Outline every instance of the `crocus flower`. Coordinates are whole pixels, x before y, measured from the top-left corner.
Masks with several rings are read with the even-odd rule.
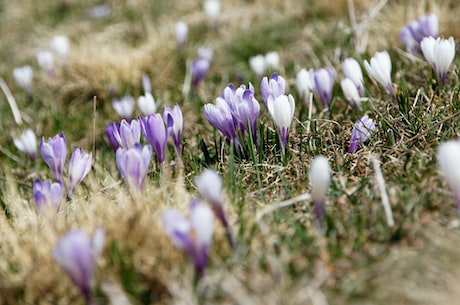
[[[91,304],[93,300],[91,288],[91,282],[93,278],[94,267],[96,259],[102,249],[104,240],[104,233],[103,229],[97,229],[92,238],[83,231],[79,229],[69,231],[58,240],[53,249],[53,257],[70,277],[75,285],[79,288],[85,299],[87,304]]]
[[[408,22],[406,26],[402,27],[399,33],[402,42],[411,53],[416,54],[422,53],[421,52],[420,42],[426,37],[432,37],[437,38],[439,26],[438,22],[438,18],[435,14],[431,13],[424,16],[422,16],[416,20]]]
[[[361,99],[358,89],[352,80],[348,78],[342,79],[341,86],[344,95],[346,99],[356,107],[360,107]]]
[[[15,145],[18,149],[19,150],[27,154],[34,160],[36,159],[37,155],[37,142],[35,133],[30,129],[26,129],[21,135],[20,137],[14,138],[13,139]]]
[[[116,152],[116,163],[117,167],[125,181],[131,190],[135,190],[140,192],[142,190],[144,181],[147,175],[152,153],[152,148],[149,144],[143,147],[139,144],[135,144],[132,148],[127,149],[119,148]]]
[[[50,47],[61,59],[65,59],[67,57],[69,49],[69,40],[67,36],[63,35],[60,35],[53,37],[52,41],[51,39]]]
[[[460,158],[459,160],[460,152],[460,143],[457,139],[457,141],[450,141],[442,143],[438,148],[437,154],[438,164],[438,169],[442,172],[444,176],[448,186],[453,195],[455,202],[457,206],[457,211],[460,212]]]
[[[279,55],[277,52],[273,51],[274,52],[268,52],[265,56],[265,61],[266,67],[273,70],[277,70],[279,67],[279,62],[280,60]]]
[[[144,96],[140,96],[138,99],[138,106],[142,114],[146,115],[153,114],[156,112],[156,108],[157,108],[154,98],[150,92],[146,92]]]
[[[260,85],[262,96],[266,104],[268,103],[268,99],[270,95],[272,99],[276,99],[277,97],[285,94],[286,82],[284,78],[276,73],[273,73],[268,80],[267,76],[263,78]]]
[[[451,37],[448,39],[443,39],[439,37],[436,39],[432,37],[428,37],[423,39],[421,43],[421,47],[423,54],[425,58],[433,67],[441,83],[441,86],[444,86],[448,71],[450,66],[454,59],[455,55],[455,43],[453,38]]]
[[[204,106],[204,113],[209,122],[222,132],[226,136],[228,140],[233,140],[237,134],[235,132],[236,128],[230,108],[226,101],[221,97],[217,97],[215,105],[209,103]]]
[[[201,197],[209,202],[214,213],[224,227],[226,231],[227,238],[231,246],[234,247],[234,242],[230,226],[228,222],[223,208],[222,189],[222,179],[215,171],[210,169],[206,169],[199,175],[195,177],[195,184],[199,193]]]
[[[349,154],[354,153],[358,149],[359,145],[367,141],[371,137],[372,133],[376,130],[376,126],[373,120],[366,115],[357,120],[353,128],[352,133],[351,142],[350,140]]]
[[[264,55],[259,54],[259,55],[252,57],[250,57],[249,62],[250,67],[253,72],[258,76],[260,77],[265,73],[266,67],[266,63]]]
[[[167,145],[168,136],[169,136],[170,129],[174,123],[172,119],[167,121],[167,126],[165,126],[165,122],[160,114],[151,114],[144,118],[140,116],[139,119],[141,123],[142,132],[151,145],[156,154],[156,155],[161,165],[165,159],[165,153]]]
[[[290,125],[294,114],[295,108],[295,103],[294,99],[292,95],[287,96],[285,95],[281,95],[275,98],[271,95],[268,97],[267,106],[269,111],[277,127],[278,131],[279,138],[282,148],[282,153],[285,153],[287,137],[288,137]]]
[[[41,50],[36,54],[38,65],[50,76],[54,76],[54,58],[53,53],[47,50]]]
[[[194,87],[197,87],[204,79],[210,67],[210,61],[206,59],[202,58],[198,58],[194,60],[193,60],[191,64],[192,83]]]
[[[321,233],[323,229],[324,206],[330,182],[330,169],[329,164],[327,158],[321,155],[317,155],[312,161],[310,167],[310,173],[311,195],[314,206],[314,213],[316,218],[317,226]]]
[[[142,86],[145,93],[150,93],[152,92],[152,88],[150,79],[148,75],[147,74],[143,74],[142,77]]]
[[[67,196],[70,196],[73,192],[76,186],[80,184],[87,175],[91,169],[92,163],[92,153],[90,152],[89,154],[81,150],[81,148],[76,148],[72,154],[70,159],[68,173],[69,173],[68,178],[68,191]]]
[[[49,179],[42,182],[38,177],[33,184],[33,194],[35,203],[38,211],[42,213],[50,213],[55,214],[58,210],[58,209],[63,197],[63,186],[61,182],[53,182]]]
[[[318,95],[324,107],[328,106],[332,98],[332,92],[334,81],[334,74],[331,68],[323,68],[315,71],[313,77],[315,91]]]
[[[347,78],[351,80],[357,89],[360,97],[364,97],[364,91],[365,93],[363,81],[363,76],[361,68],[358,62],[353,58],[347,58],[342,62],[342,67],[345,78]]]
[[[140,137],[141,133],[140,128],[140,124],[138,120],[132,120],[129,122],[123,119],[120,124],[118,128],[112,128],[113,136],[117,141],[120,147],[127,149],[132,147],[136,144],[140,142]]]
[[[173,141],[177,158],[181,159],[181,147],[183,124],[183,119],[182,112],[179,105],[176,103],[172,109],[168,107],[164,107],[163,112],[163,116],[165,123],[172,120],[173,124],[170,128],[171,130],[167,133],[170,133],[173,139]]]
[[[396,99],[396,95],[394,91],[393,86],[391,79],[391,70],[392,68],[391,63],[391,59],[389,54],[388,51],[376,52],[372,58],[371,57],[370,63],[365,59],[364,64],[366,70],[370,77],[379,83]]]
[[[45,162],[50,168],[57,180],[62,181],[62,176],[67,154],[66,139],[64,133],[61,133],[51,138],[50,137],[46,143],[43,136],[40,143],[40,151],[43,158]]]
[[[23,66],[14,68],[13,72],[13,76],[16,82],[21,88],[30,93],[32,89],[33,79],[33,71],[31,67],[27,65]]]
[[[204,6],[203,6],[205,14],[206,14],[209,20],[209,23],[214,26],[216,23],[220,14],[220,4],[219,0],[205,0],[204,2]]]
[[[172,209],[165,210],[162,214],[163,227],[166,233],[175,246],[185,251],[191,258],[195,266],[196,274],[201,278],[204,274],[207,265],[208,257],[208,253],[212,239],[214,218],[212,212],[208,206],[195,199],[190,203],[190,220],[186,219],[179,211]]]
[[[133,112],[135,103],[134,99],[130,96],[125,96],[121,99],[115,98],[112,100],[112,104],[115,111],[120,117],[126,120],[130,120],[132,117]]]
[[[204,59],[209,61],[210,62],[212,61],[214,50],[213,52],[213,48],[204,46],[200,46],[202,47],[198,47],[197,52],[198,58]]]
[[[115,132],[121,133],[120,132],[120,123],[116,122],[112,122],[107,125],[105,130],[105,134],[108,140],[110,145],[115,152],[120,146],[120,144],[115,136],[114,137]]]
[[[304,68],[297,73],[296,78],[296,84],[299,95],[306,100],[308,100],[311,93],[314,89],[313,75],[314,73],[313,69],[307,70]]]
[[[188,24],[181,20],[175,23],[175,33],[177,46],[180,50],[184,46],[187,40],[188,32]]]

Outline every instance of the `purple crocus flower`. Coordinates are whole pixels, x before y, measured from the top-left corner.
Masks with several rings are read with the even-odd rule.
[[[233,140],[236,136],[236,128],[232,114],[231,110],[227,102],[221,97],[216,97],[216,105],[208,103],[204,107],[204,113],[209,122],[222,132],[226,136],[228,140]]]
[[[172,209],[165,210],[162,214],[163,226],[166,233],[173,243],[179,248],[187,252],[193,261],[197,275],[201,278],[204,274],[207,265],[209,248],[211,243],[213,231],[213,222],[214,218],[211,209],[206,205],[195,199],[191,201],[190,208],[190,220],[186,219],[179,211]]]
[[[120,124],[118,128],[112,128],[113,136],[118,142],[120,147],[127,149],[133,147],[135,144],[140,142],[141,131],[140,130],[140,124],[138,120],[132,120],[129,122],[123,119]]]
[[[228,240],[231,246],[234,247],[234,242],[230,226],[229,224],[223,208],[222,191],[222,179],[215,171],[210,169],[206,169],[199,175],[195,177],[195,184],[199,193],[203,199],[209,202],[214,213],[214,214],[219,220],[225,229]]]
[[[127,149],[119,148],[116,152],[116,163],[117,167],[129,188],[133,190],[142,191],[144,181],[147,175],[152,153],[152,148],[149,144],[143,147],[139,144],[135,144],[134,147]]]
[[[176,103],[172,109],[168,107],[164,107],[163,112],[163,117],[165,122],[169,122],[172,120],[173,123],[168,133],[170,133],[173,139],[176,155],[179,160],[181,157],[181,145],[183,125],[183,117],[182,112],[179,105]]]
[[[86,177],[90,170],[92,165],[92,153],[90,152],[89,154],[81,150],[81,148],[78,148],[73,151],[69,164],[69,166],[68,173],[69,171],[68,182],[68,191],[67,196],[69,196],[73,193],[76,186],[80,184],[85,177]]]
[[[144,118],[139,115],[139,119],[141,124],[142,131],[144,135],[152,146],[160,163],[162,165],[165,159],[165,154],[170,128],[173,124],[173,120],[172,117],[168,119],[166,127],[165,122],[160,114],[152,114]]]
[[[404,45],[411,53],[416,54],[421,54],[421,47],[420,43],[424,38],[429,37],[437,38],[438,34],[439,25],[438,24],[438,18],[435,14],[431,13],[424,16],[422,16],[416,20],[408,22],[405,26],[401,28],[399,33],[400,39]]]
[[[49,179],[42,182],[38,177],[33,184],[33,194],[35,203],[38,210],[43,213],[48,213],[48,211],[54,214],[56,213],[62,200],[63,196],[63,186],[61,182],[53,182]]]
[[[115,151],[120,147],[120,144],[116,138],[115,139],[114,133],[116,132],[120,133],[119,128],[120,130],[120,123],[116,122],[111,122],[106,126],[105,133],[106,136],[112,149]]]
[[[41,154],[45,162],[50,168],[57,180],[62,180],[62,176],[67,154],[66,139],[64,133],[61,133],[51,138],[50,137],[46,143],[43,136],[40,143],[40,148]]]
[[[91,304],[93,300],[91,288],[91,283],[93,276],[95,262],[103,247],[105,233],[103,229],[101,228],[95,231],[93,238],[89,236],[83,231],[79,229],[72,230],[63,235],[57,242],[53,250],[53,257],[66,272],[70,277],[75,285],[79,288],[85,299],[87,304]]]
[[[198,58],[194,60],[193,60],[191,64],[192,83],[194,87],[197,87],[205,77],[210,67],[210,61],[204,58]]]
[[[319,97],[324,107],[328,106],[332,98],[332,92],[334,81],[334,74],[331,68],[323,68],[315,71],[313,76],[314,86],[315,90]]]
[[[372,133],[376,130],[376,126],[373,120],[366,115],[357,120],[353,128],[352,133],[351,142],[350,140],[349,154],[354,153],[358,149],[359,145],[367,141],[371,137]]]
[[[132,116],[134,109],[135,101],[133,97],[129,96],[124,96],[124,97],[120,99],[116,98],[113,98],[112,104],[114,109],[119,116],[124,119],[129,120],[133,117]]]
[[[269,96],[272,96],[273,99],[275,99],[279,96],[285,94],[286,82],[284,78],[276,73],[273,73],[268,80],[267,76],[263,78],[260,85],[262,96],[266,104],[267,104]]]

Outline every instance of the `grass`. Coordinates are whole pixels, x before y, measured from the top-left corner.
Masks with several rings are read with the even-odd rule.
[[[455,207],[441,175],[436,168],[436,149],[441,142],[459,137],[459,101],[458,58],[450,69],[446,87],[441,90],[431,69],[423,60],[413,60],[404,53],[397,37],[400,26],[426,12],[433,11],[439,15],[441,36],[460,37],[456,23],[460,12],[455,1],[389,1],[366,27],[370,35],[363,53],[355,48],[357,40],[350,32],[347,1],[336,1],[336,5],[326,5],[321,1],[239,1],[238,5],[222,0],[223,12],[217,28],[210,28],[201,9],[201,1],[159,1],[156,6],[146,0],[108,1],[113,13],[104,19],[90,19],[86,10],[99,2],[45,1],[2,2],[0,9],[0,53],[4,59],[0,72],[12,91],[25,122],[21,127],[16,125],[4,98],[0,106],[0,198],[2,213],[0,217],[0,304],[84,304],[83,298],[51,256],[53,245],[67,230],[78,227],[91,234],[99,224],[107,230],[104,253],[97,263],[93,292],[100,304],[155,304],[327,304],[456,304],[460,237]],[[142,95],[141,76],[144,72],[151,76],[154,96],[167,107],[179,102],[184,113],[183,165],[175,164],[172,145],[168,150],[165,177],[161,183],[157,164],[153,165],[141,197],[128,192],[116,169],[114,152],[106,145],[103,135],[107,123],[118,119],[111,106],[110,87],[115,86],[120,94]],[[226,210],[239,246],[233,252],[226,242],[224,230],[216,223],[207,275],[195,285],[192,265],[186,256],[168,240],[161,225],[161,211],[168,206],[187,212],[189,199],[197,195],[193,178],[207,167],[216,169],[224,179]],[[50,137],[62,131],[67,135],[69,150],[79,146],[89,152],[92,148],[95,133],[95,161],[91,173],[54,218],[48,219],[37,213],[34,207],[32,185],[34,178],[51,178],[48,168],[40,158],[33,162],[15,148],[11,139],[26,127],[32,127],[39,137]],[[397,86],[397,102],[366,76],[365,83],[367,100],[359,111],[346,102],[336,81],[331,107],[325,112],[318,106],[309,123],[308,112],[294,88],[296,71],[302,68],[334,67],[340,79],[340,63],[347,56],[356,57],[360,63],[382,49],[389,49],[393,64],[392,78]],[[213,101],[229,82],[237,83],[242,78],[244,84],[253,82],[261,108],[258,130],[261,147],[241,159],[202,115],[202,105]],[[259,90],[260,80],[249,70],[248,57],[273,50],[278,51],[281,58],[281,71],[297,101],[285,162],[280,152],[278,138]],[[317,234],[310,201],[302,200],[256,219],[257,213],[273,204],[290,199],[309,191],[309,162],[318,154],[327,155],[333,172],[327,200],[324,237]],[[184,97],[181,92],[185,71],[184,60],[196,57],[196,48],[203,45],[214,47],[214,56],[209,75],[193,95]],[[52,36],[65,33],[71,39],[71,52],[67,61],[58,67],[54,80],[39,70],[34,57],[38,49],[47,47]],[[368,114],[377,123],[377,131],[370,141],[354,154],[346,154],[353,124],[362,114]],[[380,192],[375,181],[371,155],[378,156],[396,224],[392,229],[387,226]],[[32,64],[35,73],[33,93],[29,96],[14,84],[11,69],[22,64]],[[175,48],[172,25],[181,18],[190,26],[189,42],[180,56]],[[359,1],[355,6],[358,23],[366,19],[375,4],[371,1]],[[93,113],[93,96],[97,97],[97,112]],[[91,126],[95,114],[96,130]]]

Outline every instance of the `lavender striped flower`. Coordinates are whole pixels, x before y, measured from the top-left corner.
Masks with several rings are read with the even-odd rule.
[[[204,112],[205,116],[211,124],[221,131],[228,140],[233,140],[236,136],[236,128],[232,114],[231,110],[227,102],[221,97],[216,97],[216,105],[208,103],[204,107]]]
[[[172,125],[169,132],[172,136],[176,155],[179,160],[181,157],[181,145],[183,125],[183,117],[182,112],[179,105],[176,103],[172,109],[168,107],[164,107],[163,112],[163,117],[165,122],[169,122],[172,120]]]
[[[334,81],[334,74],[331,68],[323,68],[315,71],[313,76],[314,86],[316,92],[324,107],[327,107],[331,101],[332,97],[332,92]]]
[[[91,169],[92,163],[92,153],[90,152],[89,154],[81,150],[81,148],[78,148],[73,151],[69,164],[68,174],[68,184],[67,189],[68,191],[67,196],[70,196],[74,191],[75,187],[81,183],[82,181],[88,174]]]
[[[120,147],[120,144],[114,135],[115,131],[116,132],[120,133],[120,123],[116,122],[110,122],[106,127],[105,132],[106,138],[107,138],[112,149],[115,151]]]
[[[166,150],[168,137],[173,123],[173,119],[170,119],[166,122],[168,126],[165,126],[165,122],[160,114],[151,114],[144,118],[140,116],[139,117],[143,134],[152,146],[154,151],[161,165],[165,159],[165,152]]]
[[[354,153],[358,149],[360,145],[368,140],[376,129],[376,126],[373,120],[366,115],[357,120],[353,128],[352,133],[351,142],[350,140],[349,154]]]
[[[132,120],[129,122],[123,119],[120,124],[118,128],[112,128],[113,136],[117,141],[120,147],[127,149],[132,148],[136,144],[140,142],[141,130],[140,124],[138,120]]]
[[[49,179],[42,182],[38,177],[33,184],[33,194],[35,203],[38,211],[42,213],[50,213],[55,214],[58,210],[58,209],[63,197],[63,186],[61,182],[53,182]]]
[[[274,99],[275,99],[279,96],[285,94],[286,84],[286,82],[284,78],[276,73],[273,73],[268,80],[267,76],[263,78],[260,85],[262,96],[267,105],[268,101],[269,96],[270,96]]]
[[[143,147],[139,144],[135,144],[134,147],[127,149],[119,148],[116,152],[116,163],[117,167],[129,188],[132,190],[141,191],[143,187],[144,181],[147,175],[152,153],[152,148],[149,144]]]
[[[191,64],[192,84],[196,88],[204,79],[207,74],[210,67],[210,62],[208,59],[202,58],[198,58],[194,60],[193,60]]]
[[[57,180],[62,180],[63,171],[66,159],[67,150],[66,143],[66,139],[64,133],[61,133],[51,138],[50,137],[46,143],[43,136],[40,143],[40,148],[41,154],[45,162],[50,168]]]
[[[411,53],[416,54],[421,54],[421,47],[420,43],[424,38],[429,37],[437,38],[438,34],[439,25],[438,24],[438,18],[435,14],[431,13],[424,16],[422,16],[416,20],[408,22],[405,26],[401,28],[399,33],[400,39],[404,45]]]
[[[190,208],[190,220],[186,219],[179,211],[172,209],[168,209],[162,212],[163,227],[166,233],[173,243],[179,248],[185,251],[191,258],[194,264],[197,275],[201,278],[204,274],[207,264],[208,258],[208,254],[211,243],[213,231],[213,223],[214,219],[213,214],[208,206],[195,199],[191,201]]]
[[[73,282],[79,289],[84,297],[87,304],[92,304],[93,300],[91,285],[92,279],[93,279],[94,267],[97,257],[101,254],[105,237],[105,232],[103,228],[97,228],[92,238],[83,231],[79,229],[69,231],[58,240],[53,249],[53,257],[71,278]]]

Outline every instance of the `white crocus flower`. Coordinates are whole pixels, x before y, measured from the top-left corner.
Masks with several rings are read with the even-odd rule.
[[[361,68],[358,62],[353,58],[347,58],[343,61],[342,66],[343,71],[345,78],[351,79],[350,80],[355,84],[355,86],[358,90],[360,96],[362,97],[364,94],[363,76]]]
[[[270,52],[265,55],[265,61],[266,67],[272,69],[272,70],[276,70],[279,68],[279,64],[280,60],[279,55],[277,52],[273,51],[274,52]]]
[[[143,115],[155,114],[157,106],[156,105],[155,100],[151,93],[150,92],[146,92],[144,96],[140,96],[138,99],[138,106]]]
[[[260,54],[259,55],[252,57],[249,60],[249,64],[251,69],[256,75],[260,77],[261,76],[265,73],[266,67],[266,61],[264,56]]]
[[[296,78],[296,85],[300,96],[307,100],[314,89],[313,77],[313,73],[314,73],[313,69],[307,70],[303,68],[297,73]]]
[[[455,57],[455,40],[451,37],[448,39],[443,39],[439,37],[436,39],[432,37],[425,37],[421,42],[421,48],[424,56],[427,61],[432,65],[438,76],[442,86],[444,85],[448,70]]]
[[[460,152],[460,141],[449,141],[441,144],[438,148],[437,155],[438,163],[438,167],[443,174],[446,180],[447,184],[453,195],[456,202],[458,211],[460,211],[460,158],[459,160]]]
[[[34,160],[37,156],[37,142],[35,133],[30,129],[26,129],[21,135],[20,137],[14,138],[13,139],[15,145],[18,149],[19,150],[27,154]]]
[[[185,44],[187,40],[188,32],[188,24],[181,20],[175,23],[175,33],[177,46],[180,48],[182,48]]]
[[[13,72],[13,76],[17,84],[22,88],[28,92],[30,92],[32,88],[33,78],[33,71],[31,67],[27,65],[26,66],[18,67],[14,68]]]
[[[67,57],[69,50],[69,40],[67,36],[63,35],[59,35],[57,36],[56,36],[51,40],[50,47],[59,57],[63,59]]]
[[[379,83],[391,94],[396,98],[391,79],[391,72],[392,68],[391,63],[391,59],[389,54],[386,50],[381,52],[376,52],[373,58],[371,58],[370,63],[365,59],[364,64],[366,70],[370,76],[372,78]]]
[[[361,98],[357,88],[355,84],[351,79],[347,78],[346,78],[341,81],[341,87],[344,95],[347,100],[357,107],[360,107]]]
[[[322,232],[323,225],[324,211],[324,205],[329,188],[331,171],[330,168],[329,163],[327,158],[321,155],[317,155],[311,163],[310,168],[310,173],[311,195],[314,205],[314,211],[316,218],[317,226],[319,231]]]
[[[275,99],[271,96],[268,97],[267,106],[270,113],[278,129],[279,139],[282,146],[283,155],[285,151],[287,138],[289,133],[289,130],[294,113],[295,109],[295,101],[292,95],[287,96],[283,94],[279,96]]]

